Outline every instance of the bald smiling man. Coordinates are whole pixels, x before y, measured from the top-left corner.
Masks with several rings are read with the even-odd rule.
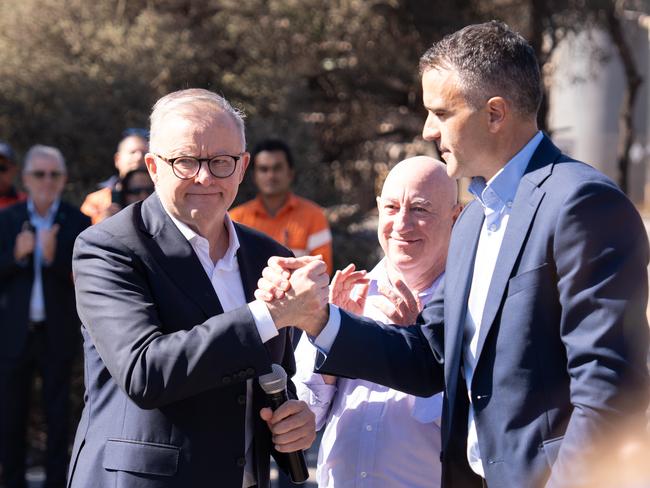
[[[440,420],[442,405],[441,393],[424,399],[364,380],[343,378],[312,373],[316,351],[304,334],[296,352],[298,374],[294,378],[300,399],[305,400],[315,414],[318,429],[326,425],[320,448],[317,478],[319,488],[358,486],[358,482],[386,488],[440,487]],[[460,211],[456,183],[447,176],[444,164],[430,157],[420,156],[399,162],[388,175],[377,203],[379,212],[378,239],[385,256],[367,276],[362,272],[355,272],[354,264],[335,274],[330,294],[331,302],[349,311],[386,323],[411,324],[415,319],[404,305],[416,303],[419,310],[431,299],[443,275],[452,225]]]

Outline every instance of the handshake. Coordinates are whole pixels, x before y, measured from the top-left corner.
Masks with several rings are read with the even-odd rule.
[[[313,336],[318,335],[325,325],[329,317],[328,301],[329,297],[329,279],[326,265],[319,256],[305,256],[298,258],[271,257],[258,282],[258,288],[254,294],[257,299],[265,302],[275,324],[278,329],[289,326],[293,326],[301,329]]]
[[[353,263],[336,273],[330,287],[325,263],[321,260],[321,256],[306,256],[298,258],[274,257],[269,259],[268,266],[264,269],[254,296],[265,303],[278,329],[289,326],[293,326],[303,330],[310,336],[315,337],[322,331],[329,318],[328,302],[357,314],[363,313],[368,291],[368,281],[365,270],[357,271]],[[414,323],[422,307],[417,294],[413,294],[401,279],[397,279],[393,286],[379,284],[379,296],[373,297],[373,305],[386,316],[391,323],[398,325],[409,325]],[[357,292],[351,293],[356,286]]]

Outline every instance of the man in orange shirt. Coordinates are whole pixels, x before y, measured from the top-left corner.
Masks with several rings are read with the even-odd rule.
[[[87,195],[81,207],[81,211],[91,218],[93,225],[118,212],[122,208],[119,204],[113,202],[113,191],[121,191],[121,179],[129,172],[140,167],[144,169],[144,156],[148,150],[148,140],[147,131],[143,129],[129,129],[123,133],[123,138],[118,145],[116,154],[114,156],[114,163],[118,173],[102,183],[100,189]]]
[[[313,202],[292,193],[290,188],[294,178],[293,159],[289,148],[283,141],[270,139],[257,143],[251,154],[253,179],[258,191],[258,197],[231,210],[230,215],[233,220],[256,229],[268,235],[293,251],[296,256],[313,255],[322,255],[330,275],[332,271],[332,238],[328,223],[322,208]]]

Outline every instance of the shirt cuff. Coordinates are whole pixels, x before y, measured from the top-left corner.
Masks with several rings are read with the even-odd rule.
[[[274,323],[271,315],[265,303],[259,300],[256,300],[248,304],[250,310],[253,316],[257,330],[263,343],[265,343],[278,335],[278,331]]]
[[[329,353],[338,333],[340,328],[341,318],[339,309],[336,305],[329,304],[329,318],[327,323],[318,336],[314,338],[309,337],[310,341],[318,348],[320,352],[326,355]]]

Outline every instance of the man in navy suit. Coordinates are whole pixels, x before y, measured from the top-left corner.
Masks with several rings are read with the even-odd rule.
[[[269,487],[270,452],[283,465],[282,453],[308,448],[315,437],[315,420],[305,403],[291,399],[271,414],[256,377],[271,371],[271,363],[280,363],[291,377],[295,369],[290,334],[276,329],[264,304],[253,300],[254,287],[269,256],[290,254],[285,248],[260,233],[232,222],[227,215],[248,164],[242,115],[223,98],[207,90],[191,89],[172,93],[158,100],[152,111],[150,149],[144,159],[157,191],[151,196],[90,228],[77,239],[73,261],[78,310],[83,326],[86,380],[85,406],[77,432],[68,476],[71,487]],[[306,274],[317,276],[319,288],[328,288],[324,264],[314,263],[296,287],[317,285]],[[304,318],[289,306],[280,313],[285,325]]]
[[[28,200],[11,206],[0,212],[0,339],[0,367],[7,382],[7,389],[0,399],[3,403],[4,473],[7,488],[26,488],[25,467],[28,416],[34,376],[37,371],[42,379],[43,407],[47,428],[46,487],[65,487],[65,472],[68,455],[69,401],[71,366],[80,341],[72,277],[72,251],[74,242],[79,233],[90,225],[90,220],[75,208],[60,199],[66,180],[65,162],[59,150],[53,147],[38,145],[31,148],[26,155],[23,176],[24,185],[28,192]]]
[[[504,24],[495,21],[466,27],[435,44],[421,58],[423,98],[428,114],[422,137],[436,143],[451,177],[472,177],[470,190],[475,198],[457,219],[451,238],[444,287],[418,318],[420,324],[406,329],[380,325],[331,307],[327,325],[318,317],[301,324],[327,358],[317,363],[320,372],[370,380],[420,396],[444,390],[442,437],[443,487],[471,487],[586,486],[591,449],[609,436],[623,421],[643,426],[648,397],[648,325],[646,321],[648,241],[637,210],[615,184],[592,167],[563,155],[537,128],[536,117],[541,98],[539,68],[533,50],[524,39]],[[260,293],[290,289],[290,283],[280,283],[301,260],[273,259]]]

